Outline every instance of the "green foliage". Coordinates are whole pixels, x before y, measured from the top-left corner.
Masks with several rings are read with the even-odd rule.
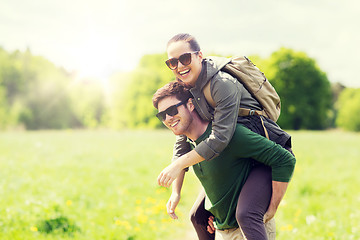
[[[131,74],[128,86],[123,98],[125,102],[123,112],[123,116],[122,120],[126,126],[131,128],[142,127],[149,127],[154,128],[162,126],[161,122],[155,117],[156,111],[152,104],[152,97],[156,90],[164,85],[168,82],[174,79],[172,72],[167,68],[164,62],[166,58],[166,54],[155,54],[153,55],[147,55],[142,58],[137,69]]]
[[[349,88],[341,92],[337,106],[338,110],[338,115],[336,121],[337,126],[350,131],[360,131],[360,89],[353,89]]]
[[[282,104],[282,108],[280,117],[278,121],[279,125],[286,129],[323,129],[329,127],[330,123],[331,105],[332,98],[330,84],[325,73],[320,70],[315,61],[302,52],[296,52],[290,49],[282,48],[278,51],[273,53],[270,58],[266,61],[267,66],[263,70],[271,83],[272,83],[281,98]]]
[[[0,95],[3,103],[7,104],[7,108],[0,107],[0,115],[1,109],[5,109],[7,113],[7,126],[23,125],[28,129],[55,128],[67,128],[71,126],[73,117],[69,100],[66,89],[70,81],[68,74],[63,70],[55,66],[47,60],[38,56],[33,56],[29,50],[24,52],[16,51],[10,54],[1,49],[0,56],[2,63],[0,67],[0,90],[5,88],[5,93]]]
[[[77,231],[79,231],[79,228],[71,221],[66,217],[64,216],[59,216],[57,217],[40,221],[37,226],[39,232],[50,233],[58,232],[61,233],[71,233]]]
[[[0,128],[23,126],[27,129],[60,129],[80,127],[86,127],[90,128],[97,127],[105,123],[105,119],[107,112],[106,99],[102,87],[97,85],[95,80],[89,80],[87,84],[83,84],[85,80],[80,83],[72,76],[61,68],[56,67],[54,64],[42,57],[32,55],[29,49],[24,52],[16,51],[12,53],[8,53],[0,47],[0,124]]]
[[[76,122],[73,123],[76,124],[80,127],[93,128],[99,127],[104,124],[104,117],[106,114],[107,107],[105,102],[107,96],[104,95],[104,91],[101,85],[94,80],[82,80],[84,81],[79,81],[72,85],[69,91],[71,106]]]

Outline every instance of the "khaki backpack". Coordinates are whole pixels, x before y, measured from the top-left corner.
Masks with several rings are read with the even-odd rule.
[[[274,88],[266,78],[264,74],[246,57],[233,57],[230,62],[225,65],[221,70],[228,73],[239,80],[244,86],[255,98],[261,105],[264,110],[260,111],[242,108],[239,109],[239,116],[256,115],[261,115],[266,117],[276,122],[279,118],[281,107],[280,98]],[[210,81],[204,88],[203,92],[207,101],[211,106],[215,108],[215,103],[211,95],[210,88]]]

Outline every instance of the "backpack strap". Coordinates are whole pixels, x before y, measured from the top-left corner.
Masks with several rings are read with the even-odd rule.
[[[204,93],[205,98],[209,105],[213,107],[215,109],[216,104],[214,100],[211,95],[210,85],[211,81],[207,81],[209,82],[204,86],[203,91],[203,95]]]
[[[256,115],[260,116],[264,116],[263,112],[258,110],[253,110],[245,108],[241,108],[240,106],[238,114],[240,116]]]
[[[265,135],[266,138],[270,140],[269,137],[269,135],[266,128],[264,124],[264,122],[262,118],[262,116],[259,116],[261,120]]]
[[[243,108],[239,108],[239,112],[238,115],[241,116],[256,115],[260,117],[261,121],[264,131],[265,136],[268,140],[269,138],[269,136],[266,128],[264,124],[264,122],[262,118],[264,115],[262,111],[254,110]]]

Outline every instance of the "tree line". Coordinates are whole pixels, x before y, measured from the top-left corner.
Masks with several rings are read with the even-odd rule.
[[[93,79],[78,79],[75,75],[56,66],[48,60],[40,56],[33,55],[30,50],[9,52],[0,47],[0,129],[23,128],[29,130],[50,129],[87,128],[97,128],[101,127],[117,129],[124,128],[159,128],[163,127],[155,116],[156,111],[152,105],[151,97],[159,87],[174,79],[172,72],[163,64],[167,57],[165,53],[146,55],[141,58],[136,69],[130,72],[114,74],[109,81],[109,91],[105,91],[101,83]],[[256,56],[248,56],[265,74],[277,91],[281,99],[281,113],[278,123],[283,129],[305,129],[318,130],[337,127],[352,131],[360,131],[360,99],[360,89],[347,88],[338,83],[330,83],[325,72],[320,69],[315,60],[309,57],[305,53],[286,48],[282,48],[272,53],[267,59]]]

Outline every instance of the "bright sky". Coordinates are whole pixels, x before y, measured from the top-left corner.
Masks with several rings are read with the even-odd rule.
[[[164,52],[168,40],[174,35],[180,32],[188,32],[196,37],[204,52],[235,55],[239,54],[244,55],[258,54],[262,57],[267,57],[282,46],[305,52],[316,60],[322,70],[326,72],[330,81],[340,82],[349,87],[360,87],[358,72],[360,61],[360,27],[360,2],[355,0],[288,0],[268,1],[254,0],[250,1],[238,0],[217,1],[213,0],[185,0],[181,1],[161,0],[51,0],[2,0],[0,6],[0,46],[10,51],[18,49],[25,50],[28,46],[34,55],[42,55],[56,64],[71,71],[76,70],[83,76],[92,76],[100,78],[106,78],[115,72],[133,69],[144,54]]]

